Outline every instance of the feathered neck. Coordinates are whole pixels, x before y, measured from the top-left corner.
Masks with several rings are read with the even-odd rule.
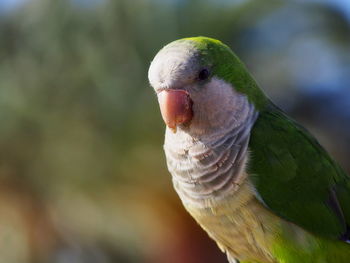
[[[239,185],[244,179],[243,172],[248,156],[248,146],[251,128],[257,118],[258,114],[253,105],[249,103],[244,95],[235,96],[235,111],[230,114],[218,114],[216,121],[218,129],[209,129],[207,133],[201,133],[191,134],[189,129],[179,129],[175,134],[167,128],[164,147],[166,155],[168,168],[172,175],[175,188],[183,202],[198,206],[206,206],[208,202],[215,201],[222,198],[238,189]]]

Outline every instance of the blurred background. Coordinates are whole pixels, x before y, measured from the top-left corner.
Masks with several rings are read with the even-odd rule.
[[[178,38],[203,35],[220,39],[228,44],[246,64],[266,93],[283,109],[309,129],[349,173],[350,166],[350,2],[346,0],[264,0],[78,0],[0,0],[0,262],[15,263],[191,263],[226,262],[226,258],[215,245],[184,211],[172,187],[162,150],[164,128],[154,93],[148,84],[147,72],[151,59],[163,45]]]

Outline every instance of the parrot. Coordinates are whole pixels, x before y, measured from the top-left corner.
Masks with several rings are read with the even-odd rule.
[[[184,207],[227,256],[229,262],[252,263],[350,263],[350,177],[309,132],[275,105],[260,87],[234,52],[225,43],[212,38],[199,36],[176,40],[163,47],[155,56],[150,64],[148,75],[149,82],[157,97],[162,117],[166,125],[164,148],[167,166],[171,176],[173,185]]]

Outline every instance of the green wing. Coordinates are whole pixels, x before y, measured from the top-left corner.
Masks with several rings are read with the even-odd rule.
[[[313,233],[331,238],[344,239],[348,232],[350,224],[350,179],[340,167],[331,158],[311,134],[284,114],[284,113],[271,103],[261,112],[252,130],[249,146],[251,154],[248,171],[256,188],[258,197],[262,202],[276,214],[283,218],[296,224]]]

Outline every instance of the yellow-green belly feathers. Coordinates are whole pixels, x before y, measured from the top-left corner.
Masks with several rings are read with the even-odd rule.
[[[254,260],[258,262],[276,262],[271,252],[270,244],[275,237],[279,223],[281,220],[265,209],[253,195],[253,190],[248,180],[233,194],[216,203],[211,203],[211,208],[198,208],[184,204],[187,210],[218,244],[222,250],[236,258],[243,260]]]
[[[294,224],[283,219],[270,212],[254,195],[254,189],[248,177],[236,192],[224,199],[218,202],[211,202],[210,207],[204,208],[200,208],[185,204],[187,210],[218,245],[222,251],[227,253],[229,257],[239,259],[241,262],[258,263],[345,263],[350,262],[350,250],[348,245],[340,241],[329,241],[313,235]]]

